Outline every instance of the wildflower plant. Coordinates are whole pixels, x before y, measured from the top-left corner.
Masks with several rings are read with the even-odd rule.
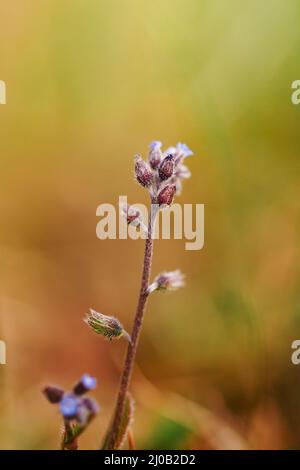
[[[140,211],[133,206],[126,204],[121,207],[121,211],[128,224],[141,229],[145,235],[145,247],[140,288],[132,330],[130,335],[126,332],[118,319],[90,309],[84,320],[93,332],[111,340],[117,340],[123,337],[128,340],[127,351],[122,372],[116,404],[112,419],[102,445],[102,449],[111,450],[120,448],[127,436],[130,445],[134,441],[131,428],[134,409],[134,402],[129,390],[131,377],[138,345],[139,338],[148,297],[155,291],[172,291],[184,286],[184,277],[179,270],[163,272],[156,276],[151,284],[150,280],[153,249],[155,221],[159,211],[171,206],[175,196],[181,193],[182,181],[190,177],[190,172],[184,163],[185,159],[194,153],[184,144],[180,143],[163,151],[161,141],[155,141],[150,144],[147,162],[139,154],[135,158],[134,172],[137,182],[148,192],[150,200],[150,213],[147,226],[143,221]],[[68,393],[57,387],[46,387],[44,392],[50,403],[57,403],[64,421],[64,431],[62,441],[62,449],[77,448],[77,438],[85,429],[98,410],[96,403],[89,398],[84,397],[84,393],[96,387],[96,380],[85,374],[79,383],[74,387],[72,392]]]
[[[76,383],[71,392],[67,392],[59,387],[51,385],[44,388],[43,392],[48,401],[52,404],[57,404],[63,420],[63,429],[61,441],[61,450],[77,450],[78,446],[78,438],[84,431],[99,411],[99,407],[97,403],[94,399],[85,396],[86,393],[96,388],[97,384],[97,379],[87,374],[84,374],[79,381]]]

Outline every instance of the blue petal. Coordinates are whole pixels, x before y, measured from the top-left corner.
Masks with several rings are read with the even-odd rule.
[[[154,141],[152,142],[151,142],[149,146],[150,150],[154,150],[159,149],[162,147],[162,142],[158,141]]]
[[[189,157],[187,156],[193,155],[193,152],[186,144],[182,143],[178,143],[177,145],[177,149],[181,151],[184,155],[184,157]]]
[[[97,385],[97,379],[93,377],[88,374],[84,374],[81,379],[81,381],[86,390],[90,390],[95,389]]]
[[[79,401],[74,395],[70,394],[66,394],[61,401],[59,405],[60,410],[62,415],[66,418],[74,418],[76,415],[78,410],[79,402]]]

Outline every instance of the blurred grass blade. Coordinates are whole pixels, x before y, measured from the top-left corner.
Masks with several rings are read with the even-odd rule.
[[[131,423],[132,425],[134,410],[134,401],[130,393],[127,393],[125,404],[124,411],[120,425],[117,433],[114,439],[112,449],[116,450],[121,448],[128,433]],[[111,425],[105,439],[103,445],[102,450],[108,450],[108,442],[110,441],[111,433]]]

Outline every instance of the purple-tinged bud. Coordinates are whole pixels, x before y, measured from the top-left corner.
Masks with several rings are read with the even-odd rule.
[[[127,204],[121,204],[120,207],[121,214],[126,220],[127,224],[136,227],[140,227],[142,231],[146,234],[147,234],[147,227],[144,223],[142,217],[141,212],[135,207],[126,203]]]
[[[162,142],[158,141],[152,141],[149,146],[150,150],[160,149],[162,146]]]
[[[148,294],[150,294],[155,291],[161,290],[165,291],[167,290],[169,291],[176,290],[185,285],[184,281],[184,277],[180,270],[169,272],[162,272],[155,278],[153,283],[149,285],[147,290]]]
[[[74,386],[73,390],[76,395],[82,395],[90,390],[92,390],[96,388],[97,384],[97,379],[93,377],[88,374],[84,374],[81,378],[79,382]]]
[[[79,408],[80,404],[80,400],[73,394],[71,393],[67,393],[69,394],[65,394],[59,405],[60,411],[63,417],[67,419],[72,419],[76,418]]]
[[[131,206],[128,204],[124,204],[120,207],[122,215],[126,218],[127,224],[129,225],[131,224],[135,226],[139,226],[141,222],[140,218],[141,214],[140,211],[133,206]]]
[[[88,424],[95,415],[99,412],[100,408],[96,401],[91,398],[87,397],[81,399],[77,410],[76,419],[79,424],[84,427]]]
[[[153,180],[153,174],[151,169],[148,163],[146,163],[138,154],[135,158],[135,173],[137,181],[144,187],[148,187],[152,184]]]
[[[173,175],[174,167],[174,156],[172,155],[167,155],[163,160],[160,165],[158,169],[159,176],[161,181],[167,180],[168,179]]]
[[[153,141],[150,145],[149,147],[150,149],[148,157],[148,160],[153,170],[157,169],[162,159],[162,150],[161,152],[162,143],[159,141]]]
[[[48,386],[43,389],[43,392],[46,397],[50,403],[54,404],[59,403],[62,399],[64,395],[64,390],[56,386]]]
[[[82,400],[82,405],[88,410],[90,414],[95,415],[100,411],[100,407],[96,401],[96,400],[93,399],[89,397],[84,397]]]
[[[175,193],[176,193],[176,185],[167,185],[162,189],[158,195],[157,200],[157,201],[160,206],[163,205],[171,205],[173,201]]]

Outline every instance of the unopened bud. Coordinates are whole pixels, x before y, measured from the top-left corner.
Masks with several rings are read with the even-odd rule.
[[[184,281],[184,277],[180,270],[175,270],[177,271],[165,272],[160,273],[155,279],[153,283],[149,285],[147,291],[148,295],[157,290],[164,290],[162,291],[170,290],[168,291],[176,290],[181,287],[185,285]]]
[[[141,222],[140,217],[141,216],[140,211],[133,206],[131,206],[128,204],[123,204],[121,207],[121,211],[122,215],[126,218],[127,224],[130,225],[131,224],[135,226],[139,226]]]
[[[169,179],[173,174],[174,168],[174,159],[173,155],[167,155],[163,160],[160,165],[158,171],[161,182],[162,181]]]
[[[116,318],[99,313],[92,309],[91,309],[84,320],[90,327],[94,332],[108,338],[110,340],[115,339],[119,339],[123,336],[130,340],[128,333],[124,329],[121,323]]]
[[[135,157],[135,173],[137,181],[144,187],[148,187],[152,184],[153,180],[153,174],[151,168],[139,155]]]
[[[74,386],[73,390],[76,395],[82,395],[87,392],[91,390],[96,388],[97,384],[97,379],[93,377],[88,374],[84,374],[81,378],[79,382]]]
[[[86,397],[81,399],[77,410],[76,417],[77,422],[82,426],[85,427],[98,412],[99,412],[100,408],[97,402],[91,398],[90,397]]]
[[[92,415],[96,415],[99,412],[100,408],[97,402],[93,399],[89,397],[86,397],[82,399],[82,403],[86,408]]]
[[[149,160],[150,165],[154,170],[157,169],[161,161],[162,157],[162,150],[161,152],[162,143],[159,141],[154,141],[149,145],[150,149],[148,157],[148,162]]]
[[[64,390],[56,386],[48,386],[43,389],[43,392],[46,397],[50,403],[54,404],[59,403],[62,399],[64,395]]]
[[[173,201],[175,193],[176,193],[176,185],[168,185],[162,189],[158,195],[157,200],[159,205],[171,205]]]

